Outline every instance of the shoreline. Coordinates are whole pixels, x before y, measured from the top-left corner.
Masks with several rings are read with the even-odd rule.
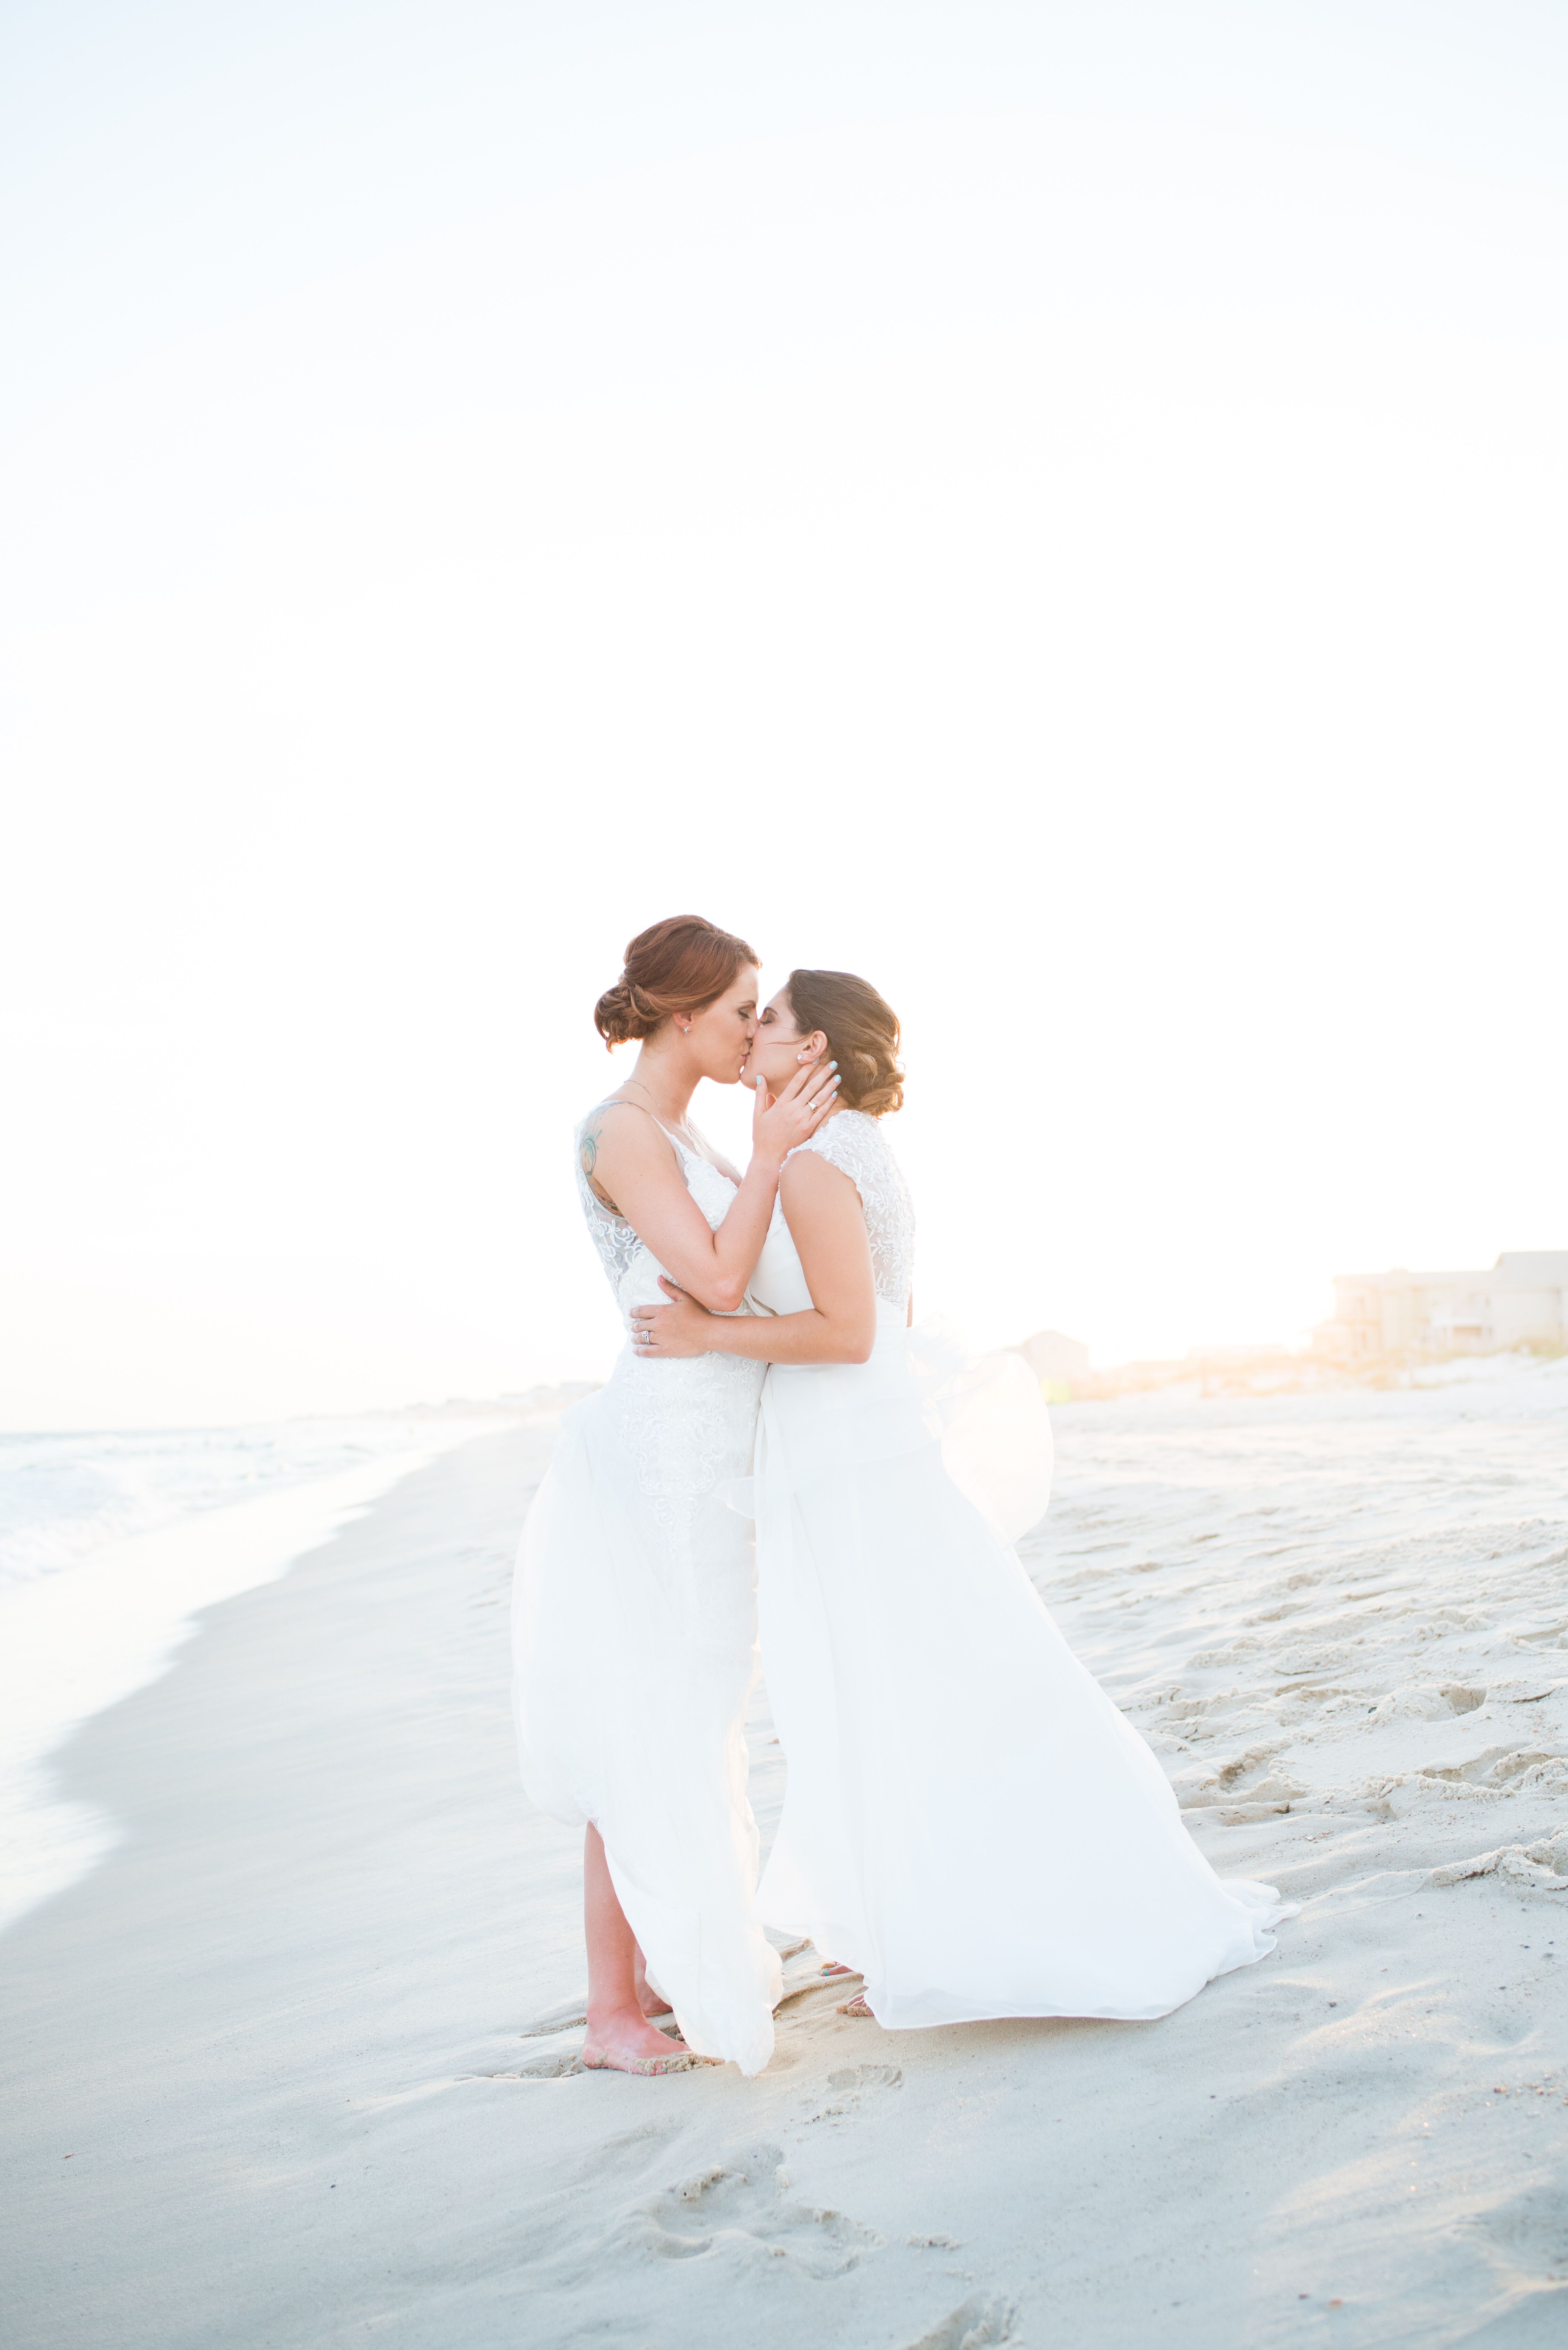
[[[50,1783],[49,1760],[83,1723],[167,1671],[205,1608],[277,1577],[437,1455],[479,1430],[443,1430],[379,1457],[283,1483],[258,1494],[189,1507],[146,1530],[110,1536],[57,1568],[0,1586],[0,1932],[71,1882],[113,1846],[116,1832],[110,1815],[61,1801]]]

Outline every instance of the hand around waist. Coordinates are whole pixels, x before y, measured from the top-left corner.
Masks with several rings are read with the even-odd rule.
[[[659,1285],[669,1302],[634,1305],[629,1311],[634,1350],[639,1357],[685,1358],[714,1351],[714,1325],[724,1317],[714,1315],[667,1277],[659,1275]]]

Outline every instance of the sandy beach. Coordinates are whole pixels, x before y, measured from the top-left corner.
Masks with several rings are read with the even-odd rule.
[[[777,2058],[754,2083],[726,2067],[654,2082],[583,2074],[576,1839],[525,1808],[507,1714],[507,1598],[518,1524],[549,1452],[548,1423],[480,1438],[424,1465],[281,1578],[211,1606],[166,1675],[85,1722],[52,1765],[58,1798],[110,1815],[119,1842],[4,1937],[5,2339],[16,2350],[275,2350],[377,2340],[438,2350],[596,2344],[628,2350],[978,2350],[981,2345],[1231,2350],[1309,2342],[1542,2349],[1568,2339],[1568,1365],[1504,1364],[1424,1389],[1243,1399],[1137,1399],[1059,1410],[1057,1499],[1026,1560],[1071,1640],[1156,1746],[1220,1873],[1274,1880],[1303,1906],[1274,1954],[1157,2024],[1005,2023],[892,2035],[836,2015],[810,1950],[789,1956]],[[753,1711],[753,1799],[769,1835],[784,1775],[760,1690]]]

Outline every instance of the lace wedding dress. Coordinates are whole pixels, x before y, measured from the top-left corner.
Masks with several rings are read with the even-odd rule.
[[[564,1823],[598,1827],[619,1901],[691,2048],[758,2072],[772,2054],[780,1962],[753,1915],[759,1840],[747,1799],[742,1715],[755,1665],[754,1574],[749,1529],[726,1503],[731,1484],[749,1469],[763,1366],[717,1354],[684,1360],[639,1360],[628,1340],[605,1388],[564,1414],[559,1440],[524,1529],[514,1596],[514,1707],[524,1783],[535,1804]],[[597,1201],[578,1160],[578,1185],[587,1222],[628,1327],[633,1305],[663,1302],[659,1264],[628,1222]],[[668,1129],[688,1187],[711,1228],[720,1225],[735,1194],[733,1181]]]
[[[1183,1825],[1174,1794],[1150,1750],[1068,1649],[1005,1537],[1028,1523],[985,1471],[983,1443],[955,1461],[923,1389],[907,1323],[915,1219],[900,1173],[877,1122],[843,1109],[805,1143],[855,1181],[867,1217],[879,1326],[864,1366],[770,1366],[763,1395],[755,1482],[763,1665],[789,1774],[782,1824],[757,1898],[761,1918],[863,1972],[871,2011],[889,2028],[1024,2015],[1147,2019],[1168,2014],[1217,1975],[1258,1960],[1275,1947],[1269,1928],[1289,1910],[1271,1887],[1219,1880]],[[783,1213],[777,1214],[751,1287],[757,1310],[789,1314],[811,1303]]]

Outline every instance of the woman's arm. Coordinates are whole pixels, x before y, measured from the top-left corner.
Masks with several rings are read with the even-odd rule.
[[[780,1180],[780,1195],[813,1302],[811,1310],[774,1317],[716,1315],[665,1281],[670,1305],[632,1308],[638,1354],[669,1358],[717,1351],[774,1363],[864,1363],[871,1354],[877,1317],[868,1240],[859,1195],[850,1179],[815,1152],[802,1152],[791,1159]]]
[[[784,1158],[815,1129],[836,1097],[837,1079],[830,1068],[805,1068],[773,1102],[759,1088],[753,1118],[753,1158],[720,1227],[711,1228],[687,1187],[675,1149],[657,1119],[633,1103],[610,1101],[594,1111],[584,1128],[580,1148],[582,1164],[596,1191],[631,1224],[639,1238],[691,1295],[717,1313],[731,1313],[740,1305],[766,1235]]]

